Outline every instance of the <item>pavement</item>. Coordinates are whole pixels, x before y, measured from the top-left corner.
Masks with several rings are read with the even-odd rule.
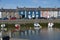
[[[13,38],[9,39],[12,40],[30,40],[28,39],[23,39]]]
[[[28,39],[22,39],[14,38],[10,38],[10,40],[30,40]],[[3,40],[1,37],[0,40]]]

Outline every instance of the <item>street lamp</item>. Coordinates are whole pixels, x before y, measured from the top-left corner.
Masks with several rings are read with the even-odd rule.
[[[1,35],[3,38],[3,29],[4,31],[5,24],[1,24]],[[0,39],[2,40],[2,38]]]
[[[1,29],[3,32],[5,25],[5,24],[1,24]]]

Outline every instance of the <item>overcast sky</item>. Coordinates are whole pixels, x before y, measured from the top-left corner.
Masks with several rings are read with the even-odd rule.
[[[56,8],[60,7],[60,0],[0,0],[0,8],[3,8],[1,7],[6,8],[16,8],[17,6],[20,7],[39,7],[40,6],[45,8],[46,7],[53,7],[51,8],[55,7],[53,8],[58,7]]]

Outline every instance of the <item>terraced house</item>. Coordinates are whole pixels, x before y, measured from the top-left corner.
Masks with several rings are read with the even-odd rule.
[[[0,19],[6,20],[6,19],[10,20],[21,19],[40,19],[41,17],[48,18],[55,17],[56,18],[60,18],[60,8],[39,8],[41,7],[37,8],[24,8],[26,7],[22,8],[18,8],[18,7],[15,9],[7,9],[1,8],[0,11]]]

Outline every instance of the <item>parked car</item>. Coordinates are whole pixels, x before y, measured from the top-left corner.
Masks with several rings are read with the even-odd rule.
[[[42,17],[38,18],[41,19],[46,19],[48,18]]]
[[[60,16],[58,16],[57,19],[60,19]]]
[[[10,20],[16,20],[16,17],[11,17]]]
[[[48,19],[56,19],[56,17],[51,17]]]
[[[56,19],[56,17],[51,17],[52,19]]]
[[[1,18],[0,18],[1,21],[3,19]]]
[[[2,18],[2,20],[8,20],[8,18],[4,17],[6,18]]]

